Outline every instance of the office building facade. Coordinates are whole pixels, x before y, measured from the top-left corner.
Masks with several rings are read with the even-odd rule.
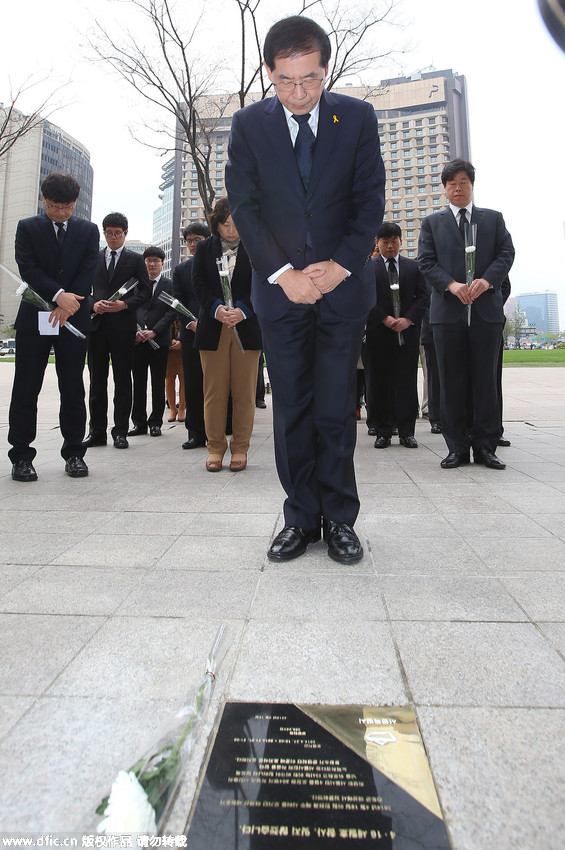
[[[535,325],[538,334],[551,333],[559,334],[560,330],[559,326],[558,297],[556,292],[548,291],[534,293],[525,293],[516,296],[516,301],[519,305],[520,309],[526,314],[527,325]]]

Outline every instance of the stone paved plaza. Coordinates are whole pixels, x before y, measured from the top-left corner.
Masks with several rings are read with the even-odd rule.
[[[508,465],[504,472],[471,466],[445,471],[438,464],[446,452],[443,437],[431,435],[427,421],[417,422],[418,451],[395,445],[377,452],[361,421],[356,458],[361,507],[357,528],[367,553],[358,565],[343,568],[330,560],[321,542],[292,564],[273,564],[265,558],[270,539],[281,526],[282,493],[274,470],[271,409],[257,412],[248,468],[243,474],[205,472],[206,450],[181,451],[185,426],[165,423],[162,438],[133,437],[128,451],[116,451],[112,445],[88,451],[89,478],[72,480],[62,470],[55,371],[50,365],[40,400],[36,483],[13,483],[6,455],[0,470],[0,626],[2,663],[0,677],[0,832],[89,832],[94,810],[118,770],[133,763],[203,669],[218,624],[228,624],[231,640],[204,731],[187,771],[166,832],[183,832],[207,738],[224,700],[412,705],[416,711],[454,850],[562,850],[565,840],[565,368],[507,368],[504,373],[506,433],[513,445],[497,453]],[[7,419],[13,365],[0,362],[0,424],[6,449]]]

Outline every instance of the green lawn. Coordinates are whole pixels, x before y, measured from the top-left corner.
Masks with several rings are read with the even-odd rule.
[[[503,362],[504,366],[565,366],[565,349],[556,349],[554,350],[505,350],[503,353]]]

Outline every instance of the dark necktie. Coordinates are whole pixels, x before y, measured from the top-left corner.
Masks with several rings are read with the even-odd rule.
[[[62,248],[66,233],[64,223],[56,222],[57,232],[57,238],[60,248]]]
[[[110,262],[108,266],[108,277],[109,281],[111,280],[115,269],[116,259],[116,251],[112,249],[111,253],[111,257]]]
[[[294,148],[299,169],[305,189],[308,189],[312,163],[313,150],[316,139],[308,123],[310,117],[310,113],[302,115],[293,115],[294,120],[299,124],[299,129]]]
[[[466,208],[461,208],[459,215],[459,228],[462,235],[465,240],[468,224],[466,214]]]
[[[389,275],[390,285],[398,284],[398,275],[395,258],[393,258],[388,261],[388,271]]]

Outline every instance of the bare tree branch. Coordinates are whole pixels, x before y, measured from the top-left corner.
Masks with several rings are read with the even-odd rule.
[[[19,108],[20,99],[34,88],[44,83],[48,77],[35,80],[29,76],[14,93],[10,82],[10,102],[5,106],[0,103],[0,159],[6,155],[18,141],[44,122],[56,109],[52,101],[54,92],[50,93],[30,114],[24,114]]]

